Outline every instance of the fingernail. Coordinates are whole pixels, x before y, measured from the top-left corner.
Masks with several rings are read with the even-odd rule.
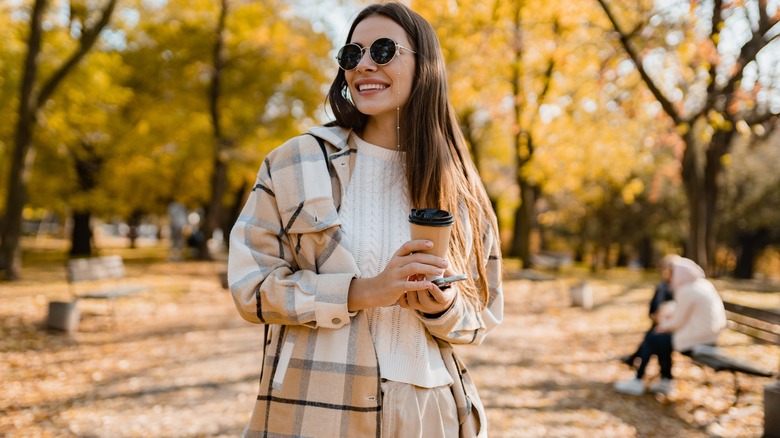
[[[429,241],[427,241],[425,245],[426,247],[431,248],[433,247],[433,242]]]

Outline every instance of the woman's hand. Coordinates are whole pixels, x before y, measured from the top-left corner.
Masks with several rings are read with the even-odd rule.
[[[395,253],[386,267],[378,276],[370,278],[354,278],[349,286],[348,311],[358,311],[366,308],[391,306],[398,302],[408,290],[439,290],[434,284],[426,280],[424,276],[442,276],[448,266],[448,261],[436,256],[419,252],[432,248],[433,242],[426,240],[410,240],[402,245]]]
[[[432,288],[420,289],[418,287],[413,290],[407,291],[398,301],[401,307],[419,311],[426,314],[440,314],[448,310],[454,300],[457,293],[457,286],[450,287],[443,291],[433,283],[427,282],[431,284]],[[419,281],[425,281],[425,276],[416,276],[415,279]],[[448,270],[444,272],[444,276],[450,276],[455,274]]]

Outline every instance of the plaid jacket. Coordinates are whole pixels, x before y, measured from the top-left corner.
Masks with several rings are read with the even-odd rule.
[[[342,244],[343,239],[337,207],[345,194],[352,166],[350,156],[358,152],[347,145],[349,131],[341,128],[315,127],[304,135],[292,139],[270,153],[261,166],[255,185],[230,235],[228,274],[233,299],[241,316],[248,321],[265,325],[266,331],[259,395],[245,436],[381,437],[381,397],[378,364],[365,312],[348,312],[347,298],[350,281],[361,273],[353,257]],[[480,262],[489,266],[490,301],[485,311],[458,297],[446,313],[434,320],[419,316],[433,336],[451,343],[480,343],[488,330],[503,319],[499,243],[494,230],[485,230],[483,234],[490,256]],[[466,415],[471,406],[459,406],[462,415]]]

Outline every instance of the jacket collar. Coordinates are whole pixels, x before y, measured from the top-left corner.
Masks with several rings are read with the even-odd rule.
[[[328,127],[326,126],[317,126],[309,129],[308,133],[323,140],[332,147],[336,149],[334,153],[332,148],[328,154],[331,166],[335,173],[341,187],[341,191],[334,188],[334,202],[338,208],[341,204],[341,200],[344,196],[354,168],[355,162],[356,149],[352,149],[347,141],[352,130],[335,126]]]
[[[349,148],[347,141],[350,133],[351,133],[351,129],[344,128],[336,126],[316,126],[309,129],[308,132],[313,135],[326,141],[341,151],[342,150]]]

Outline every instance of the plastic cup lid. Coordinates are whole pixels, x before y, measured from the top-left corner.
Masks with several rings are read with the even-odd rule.
[[[429,208],[424,209],[412,209],[409,217],[409,221],[414,224],[432,226],[446,226],[450,225],[455,221],[451,213],[445,210]]]

